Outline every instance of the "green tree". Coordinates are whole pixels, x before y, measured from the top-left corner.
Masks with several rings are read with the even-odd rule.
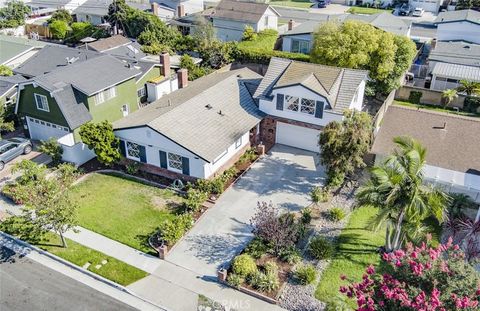
[[[13,72],[11,68],[5,65],[0,65],[0,76],[12,76],[13,74]]]
[[[69,35],[69,40],[67,41],[74,42],[78,42],[82,39],[86,37],[93,36],[95,37],[96,32],[102,32],[98,30],[90,23],[88,22],[75,22],[70,25],[71,29],[71,31]]]
[[[208,69],[195,64],[193,61],[192,57],[187,54],[184,54],[181,58],[180,63],[180,67],[188,70],[188,78],[191,82],[192,81],[201,77],[209,73]]]
[[[480,82],[477,82],[465,80],[461,80],[459,85],[456,90],[461,93],[465,93],[468,96],[476,95],[480,95]]]
[[[357,199],[360,206],[372,206],[378,208],[379,212],[374,224],[377,229],[384,225],[386,226],[385,248],[389,252],[400,249],[405,241],[415,238],[417,234],[416,230],[423,230],[422,223],[427,217],[434,217],[441,223],[444,219],[445,211],[450,197],[438,189],[424,185],[424,177],[423,172],[426,161],[426,149],[417,141],[409,137],[395,137],[394,141],[396,145],[395,151],[385,159],[381,165],[372,167],[370,180],[360,188],[357,194]]]
[[[39,146],[39,151],[48,155],[52,158],[52,161],[54,165],[55,165],[59,164],[62,158],[63,150],[63,149],[59,143],[58,143],[57,139],[53,137],[46,141],[42,141],[40,147]]]
[[[253,41],[257,39],[258,37],[257,33],[255,31],[252,26],[248,25],[246,25],[242,37],[242,41]]]
[[[53,38],[61,40],[65,38],[69,30],[69,26],[68,25],[65,21],[61,20],[56,20],[51,23],[50,22],[49,29],[51,34]]]
[[[401,76],[408,68],[415,54],[415,46],[411,40],[384,31],[376,28],[369,24],[358,21],[348,21],[341,24],[334,22],[328,22],[321,26],[314,35],[314,42],[311,51],[311,61],[322,64],[348,68],[369,70],[369,76],[375,83],[376,92],[388,93],[398,85]]]
[[[321,162],[326,168],[328,176],[328,182],[330,186],[338,186],[343,183],[345,177],[351,174],[357,169],[365,166],[363,157],[368,150],[370,145],[372,132],[372,120],[368,113],[351,110],[347,110],[344,114],[344,118],[342,122],[336,121],[328,123],[320,134],[319,139],[319,144],[321,152]]]
[[[64,9],[59,9],[53,13],[51,17],[48,21],[49,24],[57,20],[60,20],[66,22],[67,24],[71,24],[73,20],[72,16],[71,15],[68,10]]]
[[[458,97],[457,90],[453,89],[447,89],[442,92],[442,98],[444,101],[444,108],[446,108],[452,101]]]
[[[83,142],[91,149],[93,149],[99,161],[107,165],[111,165],[120,159],[119,146],[119,140],[115,137],[112,124],[105,120],[105,121],[98,123],[89,122],[81,126],[80,131],[80,136]]]
[[[7,3],[6,7],[0,9],[0,28],[15,27],[25,24],[25,18],[31,11],[30,7],[21,1],[11,1]]]

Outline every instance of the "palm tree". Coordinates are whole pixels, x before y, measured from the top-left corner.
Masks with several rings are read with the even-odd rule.
[[[455,89],[447,89],[442,92],[442,97],[444,100],[444,108],[446,108],[454,99],[458,97],[457,90]]]
[[[460,84],[457,88],[457,91],[463,93],[464,93],[468,96],[475,95],[480,95],[480,82],[475,82],[466,80],[462,80],[461,79]]]
[[[419,233],[423,231],[422,221],[431,216],[435,217],[439,222],[443,222],[448,201],[448,196],[436,188],[424,185],[423,169],[425,164],[426,150],[419,142],[409,137],[395,137],[394,141],[397,148],[382,164],[371,169],[371,179],[357,192],[357,199],[360,206],[372,206],[380,209],[375,221],[377,229],[384,225],[386,226],[385,250],[389,252],[399,249],[405,240],[417,239]]]

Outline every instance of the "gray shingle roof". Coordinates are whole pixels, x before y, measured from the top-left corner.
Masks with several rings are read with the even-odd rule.
[[[278,13],[266,3],[244,1],[230,0],[221,0],[210,17],[252,23],[257,23],[269,7],[278,15]]]
[[[14,75],[12,76],[0,76],[0,97],[4,95],[17,85],[17,84],[26,80],[23,76],[19,75]]]
[[[132,67],[128,68],[127,64],[109,55],[104,55],[85,61],[71,64],[43,75],[38,76],[33,79],[36,83],[51,91],[61,88],[63,84],[70,84],[76,89],[89,96],[119,83],[139,75],[140,71]]]
[[[474,10],[468,9],[470,10],[463,10],[453,11],[441,12],[438,16],[434,22],[434,23],[439,24],[444,23],[464,21],[468,21],[473,23],[480,24],[480,12]]]
[[[68,84],[54,91],[52,95],[55,99],[64,117],[68,124],[71,129],[75,129],[79,127],[83,124],[93,119],[85,104],[86,103],[78,103],[75,97],[75,91],[71,84]]]
[[[164,96],[155,102],[131,114],[124,118],[114,122],[114,129],[121,129],[142,126],[147,126],[158,132],[207,161],[211,162],[221,154],[240,137],[261,121],[263,113],[259,111],[249,91],[251,85],[246,86],[245,84],[258,84],[261,76],[246,68],[220,73],[216,72],[192,82],[185,88],[176,91]]]
[[[66,67],[67,65],[67,58],[71,59],[75,59],[75,62],[79,62],[96,57],[101,56],[102,54],[95,52],[61,46],[51,45],[47,45],[21,65],[15,68],[13,72],[29,77],[33,77],[47,73],[59,68]]]
[[[272,89],[283,87],[290,85],[302,85],[317,93],[322,96],[326,97],[330,105],[335,111],[340,112],[349,107],[361,82],[367,79],[368,71],[342,68],[309,63],[300,62],[279,58],[273,57],[270,62],[269,66],[264,78],[255,92],[255,98],[259,99],[262,98],[269,99]]]
[[[388,110],[385,116],[372,148],[372,153],[386,155],[393,151],[394,145],[392,139],[397,136],[407,135],[419,140],[427,150],[426,160],[427,164],[461,172],[466,172],[470,170],[480,171],[480,134],[480,121],[476,119],[434,112],[426,110],[419,110],[405,107],[401,107],[393,105]],[[441,130],[445,122],[447,127]]]
[[[438,76],[451,78],[459,80],[464,80],[480,82],[480,67],[467,66],[448,63],[436,63],[431,73]]]
[[[407,35],[411,25],[411,21],[401,19],[388,13],[377,13],[379,14],[367,15],[348,14],[338,15],[333,15],[330,20],[342,22],[349,20],[353,20],[362,21],[370,24],[375,27],[394,34],[401,35]],[[325,19],[321,21],[307,21],[295,27],[291,30],[284,33],[283,36],[303,34],[309,34],[315,32],[318,27],[327,22]]]
[[[476,44],[469,43],[461,41],[454,41],[452,42],[437,42],[435,47],[430,53],[429,57],[428,57],[430,61],[434,61],[450,63],[471,66],[480,67],[480,45]]]
[[[114,35],[114,36],[106,38],[100,39],[91,43],[88,44],[89,49],[99,52],[103,52],[107,50],[113,49],[121,46],[130,44],[132,41],[129,39],[121,35]]]

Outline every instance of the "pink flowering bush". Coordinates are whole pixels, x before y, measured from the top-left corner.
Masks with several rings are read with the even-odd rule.
[[[434,248],[424,243],[418,247],[408,244],[405,250],[401,249],[390,253],[384,253],[382,258],[385,265],[385,273],[378,274],[373,266],[368,267],[361,282],[341,287],[340,292],[356,300],[358,306],[357,311],[366,311],[383,310],[388,311],[403,310],[435,311],[462,310],[469,311],[480,310],[480,277],[471,264],[466,261],[463,251],[449,239],[447,243]]]

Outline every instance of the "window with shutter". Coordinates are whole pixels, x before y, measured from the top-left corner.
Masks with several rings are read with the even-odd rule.
[[[284,95],[282,94],[277,94],[277,98],[276,109],[279,110],[283,110],[284,102]]]

